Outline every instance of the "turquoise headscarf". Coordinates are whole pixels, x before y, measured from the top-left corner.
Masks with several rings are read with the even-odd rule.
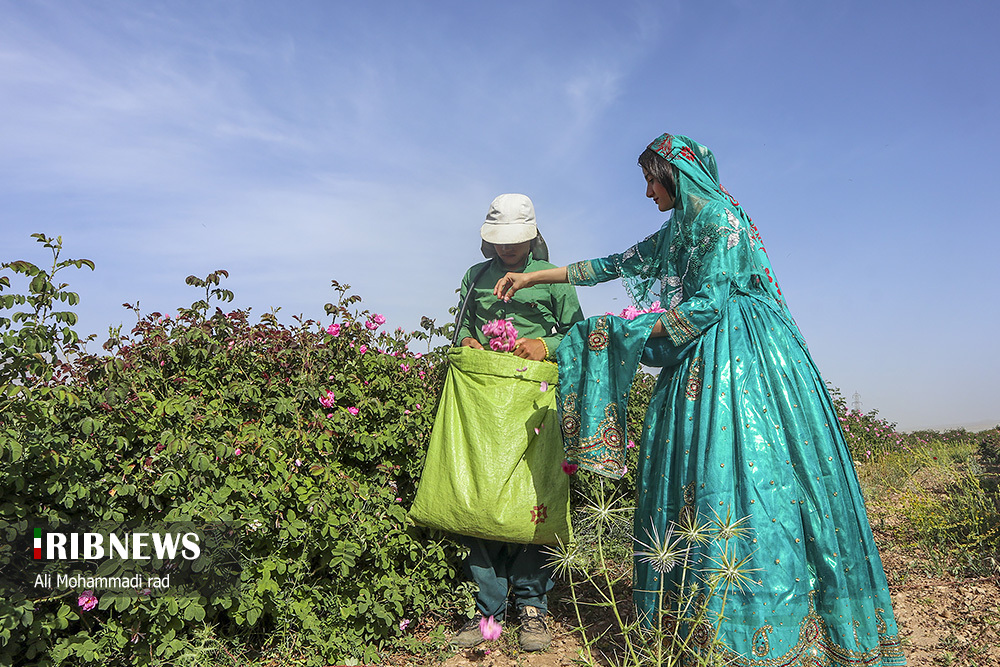
[[[740,204],[720,183],[716,161],[712,151],[686,136],[663,134],[647,146],[672,165],[675,177],[675,206],[671,218],[663,227],[670,227],[670,233],[657,233],[625,251],[619,268],[625,288],[638,308],[647,308],[658,300],[665,309],[675,306],[685,298],[681,284],[684,277],[698,260],[698,245],[711,244],[719,233],[728,232],[736,243],[743,230],[755,241],[751,263],[757,270],[744,277],[749,281],[741,287],[758,292],[763,286],[778,303],[785,306],[755,225]],[[720,230],[716,225],[706,229],[703,221],[699,221],[698,216],[709,202],[721,203],[728,212],[729,229]]]
[[[709,292],[752,294],[775,309],[797,335],[797,330],[784,302],[756,227],[735,198],[720,184],[715,157],[710,150],[685,136],[664,134],[647,146],[673,167],[675,183],[675,206],[672,216],[659,231],[620,254],[596,262],[611,263],[637,307],[645,310],[657,302],[667,313],[647,313],[630,320],[609,316],[594,317],[575,325],[556,351],[560,367],[560,410],[567,459],[589,470],[617,478],[623,474],[626,441],[625,412],[629,387],[641,363],[662,367],[677,366],[688,354],[691,345],[702,333],[701,319],[715,317],[706,310]],[[712,280],[707,278],[708,263],[726,254],[734,270],[711,269]],[[662,318],[668,328],[668,337],[649,339],[653,326]]]

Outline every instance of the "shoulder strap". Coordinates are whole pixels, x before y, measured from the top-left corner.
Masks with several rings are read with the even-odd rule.
[[[457,316],[455,322],[453,337],[452,342],[452,348],[458,345],[458,337],[461,324],[474,288],[477,282],[487,270],[493,261],[490,260],[477,272],[469,286],[465,297],[463,300]]]

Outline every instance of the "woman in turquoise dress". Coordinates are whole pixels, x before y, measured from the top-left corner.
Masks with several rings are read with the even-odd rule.
[[[647,183],[646,195],[672,216],[657,232],[622,253],[529,274],[507,274],[496,284],[495,295],[504,299],[520,288],[549,281],[589,285],[621,277],[637,309],[647,311],[630,320],[610,315],[591,318],[575,326],[558,347],[560,408],[567,458],[582,468],[619,478],[624,471],[625,411],[629,386],[641,363],[662,368],[647,412],[641,438],[634,531],[637,547],[633,581],[635,604],[644,623],[683,621],[685,567],[675,567],[655,543],[685,544],[676,538],[698,522],[716,526],[716,536],[731,537],[720,552],[717,541],[690,541],[685,555],[692,568],[715,572],[716,593],[703,600],[709,611],[693,633],[694,650],[713,649],[738,666],[853,666],[905,665],[886,579],[865,510],[858,479],[826,387],[789,312],[756,225],[720,183],[713,153],[687,137],[662,134],[638,159]]]

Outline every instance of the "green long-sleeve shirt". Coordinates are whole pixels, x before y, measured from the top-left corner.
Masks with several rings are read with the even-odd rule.
[[[584,317],[574,287],[567,284],[541,284],[519,290],[508,303],[496,298],[493,293],[496,283],[508,271],[498,259],[488,260],[489,267],[476,283],[465,314],[459,325],[458,342],[470,336],[488,348],[488,337],[480,330],[484,324],[495,319],[509,319],[518,331],[520,337],[542,339],[549,350],[548,359],[554,360],[556,348],[569,328]],[[460,291],[459,308],[467,293],[471,283],[485,263],[480,263],[470,268],[463,278]],[[551,263],[535,259],[529,254],[522,272],[526,273],[556,267]]]

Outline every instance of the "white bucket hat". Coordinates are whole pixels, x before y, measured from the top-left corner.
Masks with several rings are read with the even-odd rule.
[[[483,240],[483,254],[489,257],[495,256],[495,251],[487,244],[515,244],[532,241],[532,251],[536,259],[547,259],[547,249],[537,228],[533,204],[528,196],[521,194],[502,194],[495,198],[491,204],[484,223],[481,228],[481,236]],[[544,253],[544,257],[538,256]]]
[[[490,206],[485,222],[481,228],[482,239],[492,244],[516,244],[534,239],[537,234],[537,229],[533,204],[527,196],[520,194],[502,194],[494,199]]]

